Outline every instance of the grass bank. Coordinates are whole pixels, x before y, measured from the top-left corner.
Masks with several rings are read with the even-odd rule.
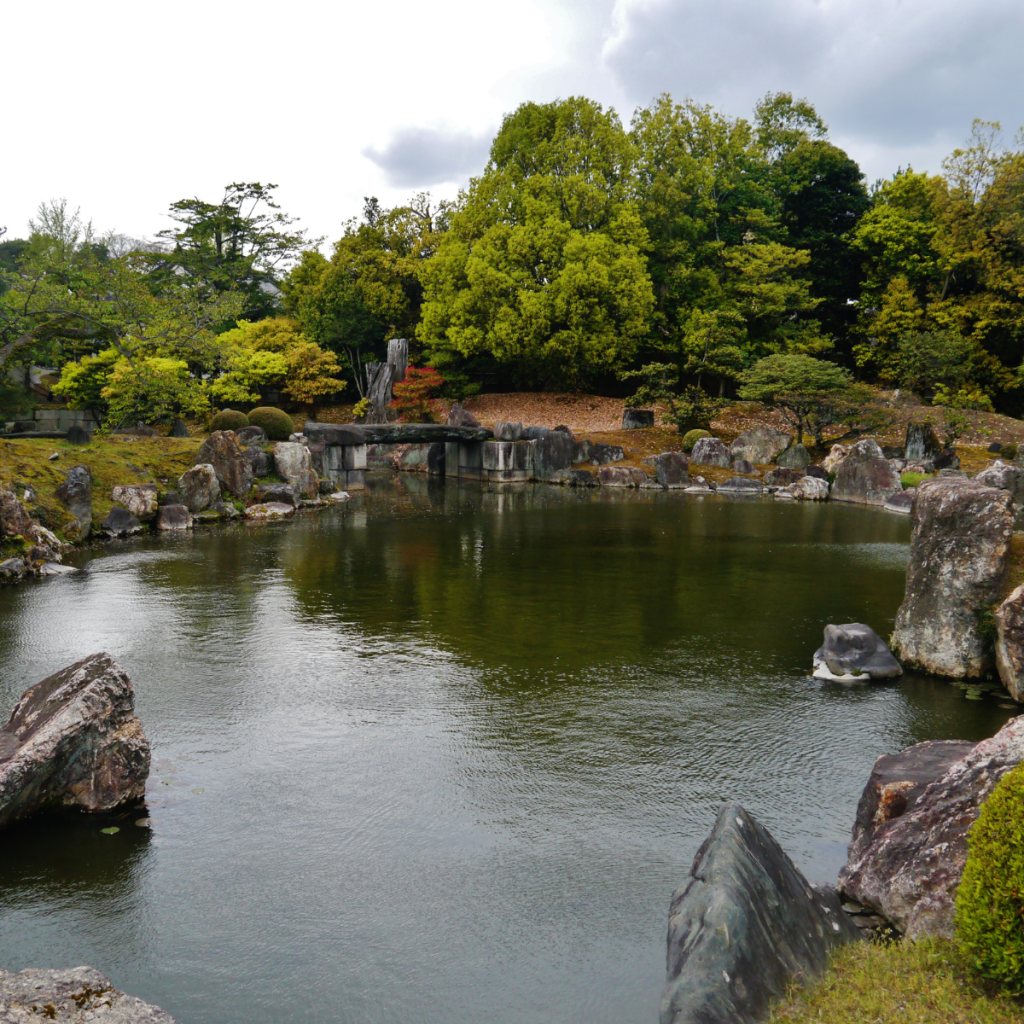
[[[902,942],[888,945],[861,943],[841,949],[835,956],[827,973],[816,983],[805,989],[798,989],[772,1012],[771,1024],[939,1024],[1021,1024],[1024,1020],[1024,1005],[988,987],[970,971],[951,942]]]

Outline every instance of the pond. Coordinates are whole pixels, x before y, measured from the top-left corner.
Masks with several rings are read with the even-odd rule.
[[[0,590],[0,711],[5,717],[25,687],[89,653],[106,649],[129,670],[154,757],[145,827],[141,815],[39,819],[8,830],[0,841],[0,965],[7,969],[92,965],[185,1024],[336,1021],[354,1024],[649,1024],[657,1019],[669,901],[725,799],[737,798],[766,824],[812,881],[833,881],[843,860],[856,804],[876,755],[926,739],[988,737],[1014,713],[940,681],[908,676],[895,683],[847,688],[808,677],[826,622],[865,621],[886,637],[903,593],[910,523],[903,517],[860,508],[527,487],[494,492],[404,476],[336,508],[284,524],[224,529],[110,547],[80,556],[81,573]]]

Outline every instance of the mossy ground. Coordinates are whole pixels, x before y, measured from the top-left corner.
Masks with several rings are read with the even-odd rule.
[[[87,465],[92,474],[94,522],[102,521],[112,506],[111,490],[119,484],[155,483],[160,491],[172,489],[180,475],[191,465],[203,438],[147,438],[118,435],[94,440],[86,446],[70,445],[66,441],[40,439],[0,440],[0,486],[12,488],[20,500],[26,488],[32,488],[37,498],[27,503],[30,513],[46,526],[59,534],[71,517],[54,493],[68,470],[78,464]],[[56,452],[60,457],[51,461],[49,457]]]
[[[839,950],[823,978],[805,989],[795,989],[788,999],[774,1009],[770,1024],[802,1024],[808,1022],[835,1024],[1023,1024],[1024,1004],[988,986],[969,970],[952,942],[902,942],[888,945],[861,943]]]

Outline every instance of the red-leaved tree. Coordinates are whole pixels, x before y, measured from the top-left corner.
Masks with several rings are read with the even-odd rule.
[[[431,399],[445,382],[438,372],[431,367],[416,368],[410,365],[407,369],[405,380],[394,385],[391,406],[399,415],[400,422],[432,422]]]

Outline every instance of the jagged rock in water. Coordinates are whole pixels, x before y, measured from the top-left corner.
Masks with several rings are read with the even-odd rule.
[[[904,458],[910,461],[922,461],[932,459],[942,451],[942,446],[931,423],[908,422],[904,450]]]
[[[246,519],[259,521],[280,519],[292,516],[295,512],[295,505],[278,502],[267,502],[250,506],[243,512]]]
[[[102,532],[108,537],[115,538],[130,536],[141,532],[144,528],[141,522],[126,509],[119,506],[113,506],[101,525]]]
[[[111,494],[111,500],[117,504],[122,506],[133,516],[141,522],[147,522],[155,517],[159,503],[156,485],[151,484],[144,485],[118,485],[113,488]]]
[[[214,431],[203,443],[194,460],[194,465],[208,464],[213,466],[220,487],[235,497],[241,499],[247,496],[252,486],[254,478],[252,466],[232,431]]]
[[[1024,469],[1012,464],[1006,464],[999,459],[973,477],[976,481],[985,485],[1005,490],[1011,493],[1015,502],[1019,505],[1024,504]]]
[[[302,497],[315,497],[319,491],[319,481],[313,469],[311,455],[303,443],[279,442],[274,445],[273,450],[274,465],[279,475],[294,488],[296,494]]]
[[[684,488],[689,485],[688,462],[686,455],[680,452],[664,452],[656,456],[654,460],[655,479],[665,489],[679,489]]]
[[[831,500],[883,506],[888,498],[902,489],[899,475],[882,453],[881,449],[875,440],[864,439],[854,443],[836,469],[836,478],[831,490]]]
[[[208,463],[195,465],[183,473],[177,483],[177,492],[181,504],[185,505],[191,513],[199,513],[221,499],[221,489],[214,466]]]
[[[859,939],[859,931],[843,911],[834,890],[813,888],[763,825],[737,804],[728,804],[720,811],[714,830],[697,852],[688,882],[673,894],[669,916],[667,981],[661,1003],[660,1024],[754,1024],[767,1018],[772,1000],[782,997],[793,980],[810,980],[825,969],[830,955],[838,946]]]
[[[609,466],[605,465],[598,470],[597,479],[600,486],[609,487],[638,488],[650,479],[645,472],[637,467],[625,466]]]
[[[997,630],[997,638],[995,648],[996,665],[1000,679],[1015,701],[1024,702],[1024,585],[1018,587],[999,605],[994,614]]]
[[[928,937],[953,938],[956,894],[967,855],[967,837],[981,806],[1001,778],[1024,759],[1024,716],[1012,719],[997,735],[976,745],[952,763],[938,778],[926,785],[904,812],[887,821],[883,816],[896,813],[888,807],[871,815],[872,829],[856,828],[848,862],[839,875],[839,889],[847,896],[877,912],[912,940]],[[889,789],[889,804],[898,809],[899,787]],[[873,799],[867,792],[861,803]],[[889,774],[906,774],[902,768]]]
[[[56,489],[56,495],[79,523],[78,535],[75,539],[87,537],[91,529],[93,516],[92,501],[92,474],[86,465],[76,465],[67,472],[65,479]]]
[[[813,654],[814,676],[822,679],[846,681],[895,678],[903,675],[901,667],[884,642],[869,626],[861,623],[849,623],[841,625],[828,624],[824,630],[824,645]]]
[[[625,408],[623,412],[622,429],[640,429],[653,427],[655,422],[655,414],[653,410],[649,410],[629,408]]]
[[[159,531],[180,531],[192,528],[193,522],[191,513],[187,506],[182,504],[160,505],[153,527]]]
[[[720,439],[713,437],[697,439],[689,456],[691,464],[715,466],[722,468],[731,468],[731,456],[730,451]]]
[[[17,973],[0,970],[0,1019],[7,1024],[35,1024],[47,1020],[75,1024],[94,1022],[105,1024],[174,1024],[173,1018],[159,1008],[114,988],[109,978],[89,966],[61,970],[27,969]]]
[[[977,609],[993,605],[999,598],[1008,563],[1015,508],[1010,493],[968,480],[939,478],[923,482],[917,489],[912,515],[912,531],[905,597],[896,617],[892,643],[896,656],[933,674],[960,678],[980,676],[991,664],[991,658],[979,626]]]
[[[743,432],[735,439],[730,447],[730,452],[733,459],[743,459],[751,463],[761,465],[770,463],[788,449],[792,442],[792,436],[767,425],[761,424]]]
[[[829,497],[829,484],[824,480],[808,475],[785,487],[784,492],[790,497],[797,500],[820,501],[826,501]]]
[[[129,676],[108,654],[94,654],[36,684],[24,693],[0,734],[0,827],[47,808],[72,807],[92,812],[108,810],[143,799],[150,763],[150,746],[134,713],[134,696]]]
[[[778,466],[791,469],[803,470],[810,465],[811,460],[810,455],[805,446],[801,443],[797,443],[788,448],[777,457],[776,461]]]

